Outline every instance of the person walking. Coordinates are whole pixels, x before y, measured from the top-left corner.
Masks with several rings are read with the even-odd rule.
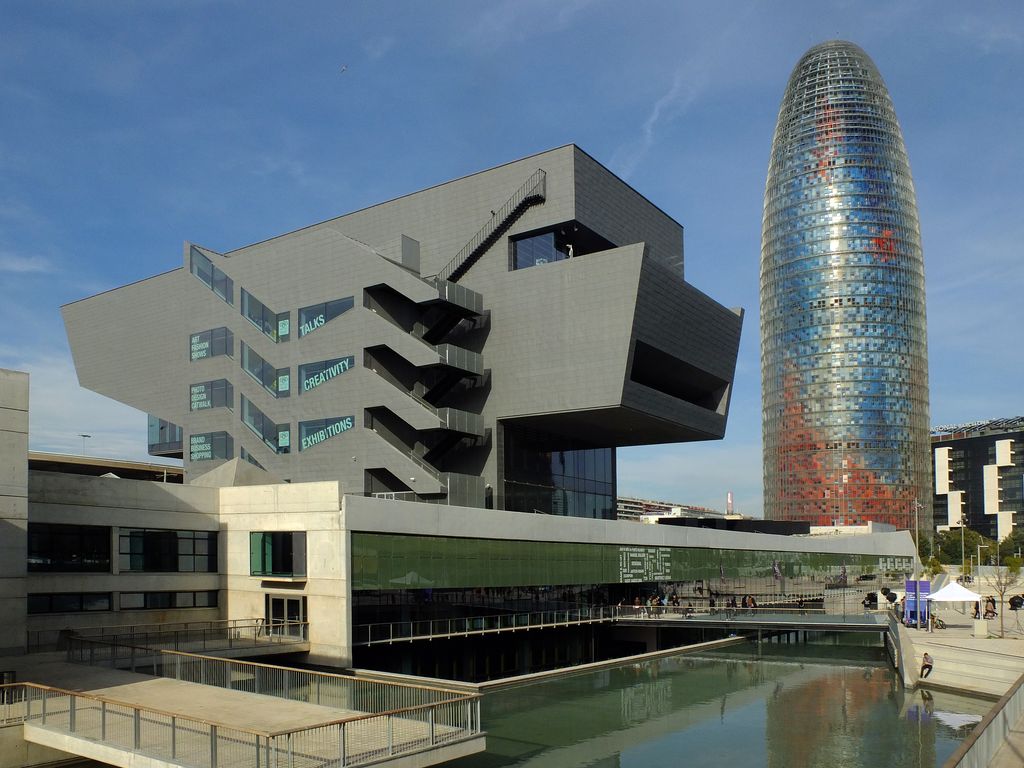
[[[933,660],[929,653],[925,652],[923,656],[921,670],[919,675],[921,679],[927,678],[930,674],[933,668]]]

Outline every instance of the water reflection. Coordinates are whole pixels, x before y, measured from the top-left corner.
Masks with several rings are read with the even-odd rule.
[[[891,670],[882,663],[833,659],[830,664],[807,656],[808,647],[773,650],[771,657],[751,655],[681,656],[487,694],[483,703],[484,724],[488,731],[488,753],[451,763],[458,768],[506,766],[611,766],[645,768],[661,766],[761,766],[795,768],[803,766],[925,768],[941,765],[971,729],[962,719],[981,718],[991,703],[948,694],[933,693],[930,698],[901,689]]]

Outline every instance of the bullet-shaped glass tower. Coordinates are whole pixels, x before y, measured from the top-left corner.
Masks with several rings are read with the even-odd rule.
[[[924,272],[915,194],[906,150],[889,93],[874,63],[856,44],[832,40],[811,48],[800,60],[789,78],[774,134],[764,200],[760,285],[765,517],[777,520],[803,520],[818,524],[882,521],[908,529],[930,530],[931,498]]]

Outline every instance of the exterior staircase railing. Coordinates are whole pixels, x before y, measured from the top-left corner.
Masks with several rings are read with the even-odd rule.
[[[530,206],[543,202],[546,198],[546,172],[539,168],[509,199],[443,269],[435,276],[437,281],[447,281],[455,283],[472,265],[511,225]]]

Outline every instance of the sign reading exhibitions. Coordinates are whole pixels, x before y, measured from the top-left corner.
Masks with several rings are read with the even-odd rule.
[[[312,422],[299,422],[299,429],[301,441],[300,451],[310,448],[326,440],[336,436],[352,428],[355,424],[354,416],[350,416],[319,420]]]

